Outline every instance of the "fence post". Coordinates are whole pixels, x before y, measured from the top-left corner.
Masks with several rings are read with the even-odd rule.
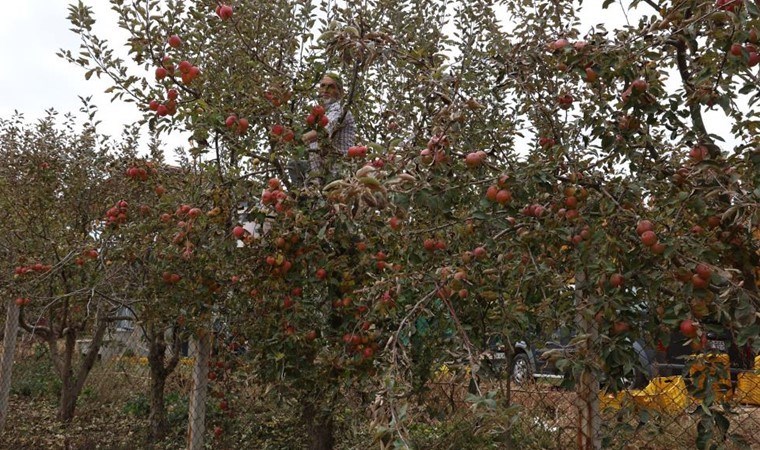
[[[194,360],[192,372],[192,379],[188,413],[188,450],[200,450],[204,448],[205,419],[206,411],[206,402],[208,382],[208,364],[210,356],[211,344],[211,333],[206,330],[202,330],[194,341]]]
[[[2,360],[0,364],[0,432],[3,431],[7,415],[9,396],[11,384],[12,368],[14,359],[18,328],[19,314],[19,307],[13,299],[8,299],[7,304],[5,328],[3,342],[3,347]]]
[[[596,373],[586,367],[577,381],[577,396],[576,405],[578,410],[577,445],[578,450],[601,450],[601,421],[599,405],[599,381]],[[595,351],[598,338],[598,323],[591,318],[594,314],[589,314],[589,310],[594,308],[593,302],[588,302],[589,296],[585,294],[586,290],[586,273],[582,270],[577,270],[575,276],[575,299],[576,315],[575,319],[578,332],[588,336],[585,345],[581,349],[586,358],[592,356],[590,352]]]

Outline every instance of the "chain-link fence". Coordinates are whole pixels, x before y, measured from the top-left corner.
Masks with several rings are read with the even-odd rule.
[[[518,346],[510,352],[498,347],[483,354],[475,368],[469,361],[451,361],[433,365],[424,383],[399,395],[381,385],[343,383],[335,389],[341,394],[329,401],[330,411],[312,410],[313,415],[327,414],[329,421],[312,420],[330,427],[332,448],[592,448],[649,449],[709,447],[710,442],[729,448],[758,448],[760,437],[760,357],[749,368],[734,368],[728,353],[694,352],[683,358],[683,368],[664,362],[652,367],[659,372],[638,380],[611,381],[604,370],[580,372],[551,359],[558,353],[543,349],[543,361],[536,350],[531,357]],[[111,448],[133,445],[161,448],[314,448],[314,435],[324,431],[305,424],[306,409],[299,399],[276,382],[263,382],[254,375],[257,362],[242,339],[229,339],[210,333],[164,347],[163,367],[167,367],[177,352],[177,363],[162,383],[161,411],[157,411],[155,363],[142,327],[110,329],[78,400],[75,418],[67,427],[55,419],[62,384],[49,357],[49,350],[26,334],[20,334],[16,342],[7,419],[0,448]],[[80,338],[71,367],[75,367],[92,342]],[[162,433],[154,434],[157,424],[165,427]],[[4,339],[2,349],[11,348]]]

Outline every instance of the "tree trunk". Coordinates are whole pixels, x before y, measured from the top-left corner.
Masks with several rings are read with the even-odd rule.
[[[2,359],[0,363],[0,434],[3,431],[7,415],[8,405],[12,374],[12,369],[15,353],[15,349],[18,331],[19,312],[19,308],[13,299],[9,299],[7,303],[7,309],[5,327],[3,338],[3,348]]]
[[[195,342],[194,348],[195,358],[192,374],[192,386],[189,400],[188,437],[188,450],[200,450],[204,448],[205,419],[208,378],[208,363],[210,355],[211,345],[211,336],[210,332],[204,332]]]
[[[175,369],[179,359],[179,336],[174,332],[172,343],[172,356],[168,362],[165,361],[167,347],[163,330],[158,327],[151,327],[147,333],[149,344],[149,352],[148,359],[150,367],[151,379],[149,426],[149,442],[157,442],[164,438],[169,430],[164,398],[166,381],[168,377]]]
[[[73,419],[77,401],[87,378],[97,359],[100,348],[104,338],[108,322],[98,314],[96,329],[92,337],[88,351],[81,362],[75,376],[72,366],[72,362],[76,346],[76,331],[70,327],[64,331],[65,344],[63,358],[63,362],[60,366],[59,374],[62,384],[58,417],[62,422],[67,423]],[[55,352],[50,352],[53,356],[57,355],[57,341],[52,334],[48,342],[49,347],[56,348]]]
[[[303,418],[306,425],[309,438],[309,450],[332,450],[334,446],[334,425],[331,413],[320,412],[314,402],[308,401],[304,403],[303,412]]]

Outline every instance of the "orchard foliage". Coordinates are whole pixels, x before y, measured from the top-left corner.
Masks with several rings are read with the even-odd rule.
[[[193,145],[174,183],[163,182],[159,162],[140,162],[136,171],[125,167],[130,205],[147,205],[139,220],[115,223],[108,232],[124,262],[139,263],[145,315],[181,318],[190,329],[204,329],[214,317],[233,330],[229,346],[246,349],[259,378],[284,382],[303,396],[331,392],[321,397],[336,402],[340,381],[360,380],[393,398],[421,385],[450,352],[467,360],[474,372],[488,336],[499,335],[507,342],[540,325],[546,332],[563,323],[587,331],[584,356],[561,362],[572,374],[629,372],[637,362],[629,345],[633,338],[662,343],[685,320],[692,320],[695,349],[706,330],[718,326],[733,330],[737,343],[758,349],[760,155],[757,136],[757,29],[760,17],[756,2],[632,1],[629,12],[637,21],[615,30],[579,28],[579,7],[569,2],[484,2],[403,1],[275,2],[111,2],[126,32],[129,64],[93,32],[94,17],[84,4],[72,6],[69,19],[82,39],[81,53],[61,52],[91,75],[111,77],[114,98],[132,102],[145,113],[142,121],[158,133],[181,130],[192,133]],[[323,155],[341,176],[302,188],[289,183],[287,162],[306,157],[299,135],[316,125],[306,119],[315,101],[311,94],[324,71],[339,69],[345,81],[345,103],[357,119],[360,150],[346,157]],[[602,14],[612,2],[582,4],[583,13]],[[159,183],[167,193],[156,197]]]

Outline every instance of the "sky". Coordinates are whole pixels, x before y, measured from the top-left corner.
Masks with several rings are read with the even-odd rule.
[[[79,37],[69,30],[70,25],[67,19],[69,0],[26,0],[20,1],[0,0],[0,6],[5,13],[0,14],[0,95],[0,117],[8,118],[16,111],[23,113],[26,119],[32,121],[44,117],[47,109],[53,108],[60,113],[72,112],[79,117],[85,117],[78,113],[83,103],[78,98],[92,95],[100,113],[95,117],[103,122],[99,127],[101,133],[116,137],[120,136],[124,125],[135,122],[141,115],[134,104],[119,102],[111,103],[109,94],[103,92],[110,84],[93,76],[89,81],[84,79],[84,70],[55,55],[61,49],[79,51]],[[95,33],[116,43],[124,42],[124,34],[113,25],[115,20],[107,0],[88,0],[84,3],[93,7],[96,21]],[[186,144],[187,138],[176,134],[161,138],[169,149]],[[174,152],[168,151],[167,157]]]
[[[84,79],[84,70],[56,56],[59,49],[78,50],[79,45],[78,36],[69,30],[67,0],[0,0],[0,5],[5,13],[0,15],[0,109],[0,117],[9,118],[15,110],[24,113],[27,120],[36,120],[43,117],[46,109],[53,108],[62,113],[68,112],[77,113],[82,105],[79,96],[93,96],[94,103],[99,107],[100,133],[118,137],[124,125],[132,123],[141,116],[135,105],[121,102],[111,103],[109,94],[102,93],[110,84],[93,76],[89,81]],[[108,0],[85,0],[85,4],[92,6],[96,20],[95,33],[117,44],[125,41],[125,32],[115,27],[115,17],[110,9]],[[626,20],[619,5],[614,5],[605,11],[604,20],[608,30],[625,24]],[[187,136],[176,133],[162,138],[168,150],[187,144]],[[584,32],[601,19],[598,15],[585,14],[581,17],[583,21],[580,31]],[[716,116],[712,119],[710,114],[707,118],[707,124],[719,124],[728,122]],[[637,20],[638,14],[629,14],[628,18],[633,24]],[[166,155],[170,157],[174,152],[168,151]],[[720,129],[710,130],[723,134]]]

